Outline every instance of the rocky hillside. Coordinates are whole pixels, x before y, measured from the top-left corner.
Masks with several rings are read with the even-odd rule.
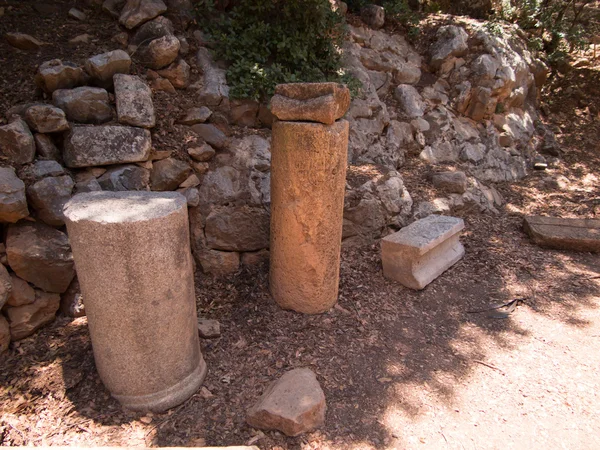
[[[26,2],[3,10],[2,29],[5,41],[0,48],[13,61],[37,66],[31,73],[12,74],[7,80],[27,79],[28,90],[9,93],[8,82],[2,86],[6,99],[19,99],[6,106],[0,132],[0,220],[6,229],[0,276],[0,348],[26,336],[53,319],[62,301],[63,314],[84,315],[61,209],[74,194],[98,190],[136,190],[179,191],[187,198],[190,209],[192,246],[199,271],[218,276],[233,274],[243,265],[254,265],[268,258],[270,189],[270,125],[273,120],[267,105],[231,99],[223,65],[213,60],[204,35],[193,20],[191,5],[184,0],[90,1],[85,8],[49,11],[54,20],[68,21],[70,29],[88,29],[79,24],[97,25],[101,39],[83,33],[68,39],[75,51],[52,45],[52,36],[38,36],[18,19],[19,8],[41,8]],[[539,124],[537,109],[540,89],[547,75],[546,67],[531,56],[515,29],[493,33],[476,20],[434,25],[416,49],[401,36],[381,29],[381,23],[350,17],[349,37],[343,49],[345,67],[363,84],[346,117],[350,121],[349,164],[344,219],[345,245],[355,245],[377,238],[431,213],[495,213],[503,201],[493,184],[523,179],[536,163],[541,169],[549,162],[537,152],[559,154],[553,135]],[[416,159],[435,195],[415,202],[402,179],[403,166]]]

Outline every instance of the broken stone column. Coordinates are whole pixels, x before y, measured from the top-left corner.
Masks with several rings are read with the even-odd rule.
[[[349,108],[350,96],[347,87],[334,83],[302,83],[277,86],[271,105],[273,114],[280,120],[273,123],[271,181],[270,289],[273,297],[282,308],[310,314],[324,313],[336,303],[338,294],[340,257],[349,125],[347,121],[339,120]]]
[[[125,407],[132,410],[164,411],[185,401],[201,386],[206,373],[206,366],[201,353],[199,344],[192,264],[186,199],[180,193],[135,192],[131,191],[113,192],[79,193],[65,205],[65,219],[85,306],[97,369],[102,380],[113,396]]]

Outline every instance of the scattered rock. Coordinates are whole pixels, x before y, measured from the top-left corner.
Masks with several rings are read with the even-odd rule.
[[[447,25],[439,28],[437,32],[437,39],[431,48],[431,57],[430,64],[434,69],[438,69],[446,59],[452,56],[457,57],[465,55],[468,50],[468,43],[467,45],[468,36],[464,29],[460,27],[452,25]]]
[[[7,307],[6,312],[10,327],[11,340],[16,341],[31,335],[37,330],[53,321],[60,305],[60,296],[57,294],[44,292],[36,289],[36,298],[34,303],[17,307]]]
[[[199,162],[203,162],[210,161],[214,157],[216,153],[214,149],[209,145],[209,144],[205,143],[198,147],[189,148],[188,151],[189,156],[194,160]]]
[[[14,223],[23,218],[29,215],[25,192],[25,185],[17,176],[13,167],[0,167],[0,222],[7,223]]]
[[[85,21],[87,18],[86,14],[82,11],[76,8],[71,8],[68,12],[69,17],[81,21]]]
[[[217,320],[205,319],[200,318],[198,321],[198,326],[199,336],[204,339],[210,339],[220,337],[221,334],[220,329],[220,324]]]
[[[8,272],[4,265],[0,264],[0,311],[7,302],[11,294],[12,288],[11,277]]]
[[[178,189],[177,192],[180,192],[186,199],[187,203],[189,207],[196,207],[199,205],[200,201],[199,192],[197,188],[193,187],[194,188],[190,188]]]
[[[86,86],[73,89],[59,89],[53,92],[53,103],[65,112],[68,119],[75,122],[100,124],[108,121],[112,119],[112,110],[109,104],[108,92],[104,89],[100,88]]]
[[[127,1],[120,14],[119,23],[128,29],[132,29],[146,22],[167,11],[167,7],[162,0],[127,0]]]
[[[86,33],[87,34],[82,34],[77,36],[73,38],[68,41],[70,44],[89,44],[89,43],[92,38],[92,36]]]
[[[100,186],[102,190],[111,191],[125,191],[148,190],[150,178],[150,172],[146,169],[133,164],[127,164],[129,165],[118,166],[110,168],[107,172],[97,179],[97,182]],[[89,189],[89,191],[95,190],[92,184],[92,189]]]
[[[199,84],[198,99],[201,103],[211,107],[214,106],[221,106],[229,102],[229,89],[226,78],[226,71],[218,67],[213,60],[208,49],[204,47],[200,47],[197,52],[197,64],[203,74],[203,78]]]
[[[211,124],[196,124],[191,126],[192,130],[201,138],[206,142],[212,146],[220,150],[224,150],[227,144],[227,138],[225,134],[220,130]]]
[[[150,132],[145,129],[121,126],[106,126],[96,127],[89,126],[85,127],[75,127],[67,137],[65,143],[64,158],[66,166],[70,168],[88,167],[102,165],[120,164],[145,161],[149,159],[152,144]]]
[[[26,281],[20,278],[14,274],[11,274],[11,282],[12,288],[9,296],[7,302],[8,306],[21,306],[34,303],[35,299],[35,292],[34,288],[29,285]]]
[[[192,174],[183,182],[179,185],[179,188],[191,188],[196,187],[200,185],[200,181],[197,175],[196,174]]]
[[[62,109],[49,105],[42,104],[38,105],[34,105],[28,108],[25,115],[26,123],[34,130],[40,133],[51,133],[65,131],[69,129],[69,125],[64,112]]]
[[[66,176],[44,178],[31,186],[27,189],[27,195],[30,202],[37,215],[41,220],[49,225],[60,227],[64,225],[63,207],[70,198],[74,187],[74,183],[70,176]]]
[[[212,114],[212,112],[207,106],[198,107],[190,108],[177,122],[186,125],[192,125],[206,122]]]
[[[172,158],[169,158],[156,162],[153,167],[150,177],[151,190],[156,191],[170,191],[174,190],[184,181],[188,178],[192,171],[191,167],[186,163]]]
[[[240,262],[240,255],[236,252],[226,252],[209,249],[203,249],[195,254],[196,259],[200,264],[204,273],[213,275],[218,277],[223,276],[230,275],[238,271]]]
[[[435,187],[446,191],[450,193],[455,193],[462,194],[466,191],[467,187],[467,178],[464,172],[458,171],[454,172],[441,172],[433,174],[432,178],[432,182]]]
[[[36,85],[49,94],[53,93],[56,89],[70,89],[84,84],[85,79],[83,70],[72,63],[68,62],[63,63],[60,59],[55,59],[41,64],[35,77]]]
[[[40,49],[44,44],[40,41],[33,37],[27,34],[15,32],[13,33],[6,33],[5,38],[10,45],[20,50],[31,51]]]
[[[112,38],[112,41],[122,46],[123,47],[127,47],[127,46],[129,42],[129,35],[125,32],[115,34]]]
[[[85,309],[83,302],[83,298],[77,278],[74,278],[66,292],[61,295],[60,304],[60,311],[66,316],[76,318],[86,316]]]
[[[378,29],[384,26],[385,20],[385,11],[383,7],[378,5],[370,4],[360,9],[361,18],[365,24],[369,26],[374,29]]]
[[[34,139],[37,152],[38,155],[42,158],[50,159],[58,161],[62,160],[62,156],[60,151],[54,143],[51,137],[44,134],[38,133],[34,135]]]
[[[65,174],[64,168],[55,160],[39,160],[34,162],[30,168],[30,173],[33,178],[37,180],[51,176],[53,177],[60,176]]]
[[[206,219],[205,232],[207,244],[211,249],[243,252],[255,251],[269,247],[270,214],[264,209],[252,207],[246,205],[237,207],[227,206],[214,208]]]
[[[138,49],[138,59],[145,66],[155,70],[161,69],[169,65],[174,62],[178,55],[180,47],[180,41],[174,36],[169,35],[153,40],[146,46]]]
[[[122,50],[116,50],[93,56],[86,61],[85,66],[85,70],[90,76],[93,84],[107,89],[113,86],[113,76],[116,74],[128,74],[130,70],[131,60],[128,54]]]
[[[159,16],[154,19],[145,23],[139,27],[132,37],[130,42],[132,45],[141,46],[148,45],[151,41],[165,36],[174,35],[174,28],[172,22],[167,18],[163,16]]]
[[[33,161],[35,154],[35,144],[33,136],[25,122],[19,118],[14,118],[8,125],[0,126],[0,153],[6,157],[12,162],[16,164],[26,164]]]
[[[397,87],[394,92],[394,96],[399,103],[399,110],[410,119],[412,119],[423,116],[425,111],[425,104],[418,92],[413,86],[404,84]]]
[[[121,74],[116,74],[114,78],[115,92],[117,113],[119,122],[124,124],[146,128],[151,128],[155,126],[156,121],[152,97],[152,93],[149,87],[137,76]]]
[[[75,184],[75,186],[73,194],[75,195],[81,193],[101,191],[102,188],[96,178],[90,178],[90,179],[79,181]]]
[[[66,291],[74,276],[73,258],[66,234],[56,229],[42,223],[21,222],[8,227],[6,243],[8,261],[12,270],[21,278],[48,292],[62,293]]]
[[[274,95],[271,101],[271,111],[279,120],[298,121],[309,121],[332,124],[346,113],[350,104],[350,94],[348,88],[344,85],[333,83],[298,83],[294,84],[285,84],[276,86]]]
[[[0,354],[8,350],[11,340],[9,323],[8,322],[3,315],[0,315]]]
[[[173,86],[169,80],[162,78],[158,78],[151,81],[150,86],[154,91],[162,91],[173,94],[176,93],[176,89]]]
[[[188,87],[190,83],[190,66],[182,59],[177,60],[179,61],[174,62],[164,69],[158,71],[159,75],[169,80],[174,87],[178,89],[183,89]]]
[[[313,372],[307,368],[301,368],[292,370],[284,374],[281,378],[270,385],[257,403],[248,412],[247,421],[252,427],[269,430],[278,430],[289,436],[296,436],[315,429],[324,424],[326,407],[325,396]]]

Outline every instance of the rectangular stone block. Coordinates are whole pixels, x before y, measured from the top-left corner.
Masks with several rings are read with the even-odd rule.
[[[382,239],[381,245],[383,272],[385,277],[399,282],[405,286],[417,290],[421,290],[463,257],[465,250],[459,240],[459,233],[464,227],[463,219],[446,216],[430,215]]]
[[[576,219],[535,216],[531,216],[524,219],[524,228],[534,243],[541,246],[558,249],[593,252],[600,252],[600,219]]]

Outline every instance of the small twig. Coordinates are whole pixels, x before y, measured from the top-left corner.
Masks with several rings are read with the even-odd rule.
[[[480,364],[489,368],[495,370],[499,372],[504,376],[505,376],[505,372],[498,368],[492,365],[479,360],[473,360],[473,362]]]

